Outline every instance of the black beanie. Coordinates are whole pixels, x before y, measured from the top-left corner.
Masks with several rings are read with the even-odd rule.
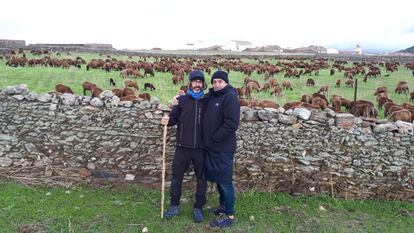
[[[222,70],[218,70],[214,73],[213,74],[211,78],[211,84],[213,84],[213,80],[216,79],[220,79],[224,80],[227,84],[229,84],[228,75],[228,73]]]
[[[204,72],[203,74],[203,72],[198,70],[193,70],[195,71],[191,71],[189,75],[189,81],[192,82],[192,81],[197,79],[203,81],[201,82],[205,82]]]

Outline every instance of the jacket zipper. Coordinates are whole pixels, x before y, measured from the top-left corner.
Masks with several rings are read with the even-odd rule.
[[[194,148],[196,148],[196,144],[197,130],[197,119],[198,117],[197,118],[198,113],[197,115],[198,111],[197,112],[198,108],[198,100],[196,100],[195,103],[195,111],[194,126]]]
[[[182,141],[183,131],[183,123],[181,123],[180,132],[180,140],[179,145],[181,146],[183,139]]]

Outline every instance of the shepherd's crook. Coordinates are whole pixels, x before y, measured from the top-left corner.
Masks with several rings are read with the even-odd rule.
[[[163,146],[162,163],[162,180],[161,197],[161,218],[163,218],[164,214],[164,195],[165,177],[165,155],[166,151],[167,129],[167,125],[164,125],[163,136]]]

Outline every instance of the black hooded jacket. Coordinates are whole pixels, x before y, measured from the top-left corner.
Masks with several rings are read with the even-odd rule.
[[[228,152],[235,153],[237,145],[236,140],[236,132],[238,128],[240,119],[240,105],[237,96],[236,90],[228,84],[225,88],[219,91],[215,91],[211,88],[205,96],[206,105],[203,120],[203,145],[204,149],[217,152]]]
[[[177,146],[181,147],[197,149],[201,148],[202,130],[202,117],[204,113],[205,105],[205,100],[203,97],[198,100],[195,99],[189,95],[184,95],[177,98],[178,101],[178,105],[175,105],[169,115],[169,119],[168,126],[177,125],[176,140]]]

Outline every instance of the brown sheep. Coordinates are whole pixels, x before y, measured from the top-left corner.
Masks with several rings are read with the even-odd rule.
[[[414,109],[414,106],[408,103],[405,103],[401,104],[401,108],[402,107],[406,109]]]
[[[260,83],[259,85],[258,81],[255,80],[250,77],[246,77],[244,80],[244,84],[246,87],[248,83],[252,82],[256,83],[259,88],[260,88]]]
[[[154,73],[154,69],[151,67],[153,66],[147,65],[145,66],[144,67],[144,76],[147,74],[149,74],[154,77],[155,76]]]
[[[258,107],[259,102],[253,97],[249,102],[249,107],[252,108]]]
[[[175,75],[172,77],[172,81],[174,85],[178,85],[181,81],[181,83],[184,83],[184,77],[180,75]]]
[[[134,91],[126,87],[123,89],[123,93],[122,96],[135,95]]]
[[[398,105],[395,105],[391,106],[387,112],[387,116],[390,116],[393,112],[401,110],[405,109],[404,108]]]
[[[353,88],[355,81],[352,79],[348,79],[345,81],[345,85],[348,87],[349,87]]]
[[[126,80],[124,81],[125,87],[130,87],[134,88],[138,91],[139,88],[137,83],[134,81],[128,80]]]
[[[258,82],[249,82],[246,86],[246,88],[250,90],[251,93],[253,90],[256,90],[257,93],[260,89],[260,86],[256,83]]]
[[[126,78],[130,76],[134,77],[135,78],[141,77],[141,78],[145,77],[138,71],[140,70],[131,69],[133,68],[129,68],[127,69],[123,69],[120,74],[120,75],[122,78]]]
[[[318,106],[323,110],[327,107],[327,102],[323,99],[318,97],[314,97],[312,100],[312,103],[310,104]]]
[[[92,94],[94,88],[97,88],[96,84],[89,82],[85,81],[87,82],[83,82],[82,84],[84,97],[85,95],[86,97],[86,91],[91,91]]]
[[[122,90],[118,88],[114,88],[113,90],[112,88],[112,92],[118,97],[121,98],[123,95],[123,91]]]
[[[283,106],[284,109],[287,110],[295,108],[301,105],[301,102],[288,102],[287,104],[286,102]]]
[[[408,84],[401,84],[403,85],[398,84],[395,90],[395,93],[401,94],[402,93],[407,94],[409,91]]]
[[[71,89],[71,88],[62,84],[57,84],[55,87],[55,91],[61,93],[67,93],[74,94],[74,93]]]
[[[95,86],[92,90],[92,97],[99,97],[100,95],[103,91],[103,90]]]
[[[318,97],[322,99],[328,104],[329,103],[327,97],[326,99],[325,95],[319,93],[316,93],[312,94],[312,96],[313,98]]]
[[[376,95],[376,101],[378,102],[380,98],[384,98],[382,97],[388,98],[388,94],[386,93],[378,93],[380,94]]]
[[[339,112],[341,109],[341,97],[339,96],[335,96],[335,94],[332,98],[331,105],[332,103],[332,106],[336,112]]]
[[[306,86],[314,86],[315,85],[315,81],[311,78],[309,78],[308,80],[307,78]]]
[[[239,99],[239,102],[240,106],[249,106],[249,102],[243,99]]]
[[[269,80],[269,82],[271,86],[272,87],[279,86],[279,84],[277,80],[273,78]]]
[[[127,78],[131,72],[130,73],[130,69],[124,69],[120,72],[120,76],[123,78]]]
[[[278,86],[274,87],[270,94],[273,95],[274,93],[277,97],[281,97],[282,95],[282,91],[283,91],[282,87]]]
[[[276,109],[280,107],[281,106],[276,103],[272,101],[268,100],[263,100],[261,101],[260,101],[258,106],[262,108],[272,108]]]
[[[335,84],[335,88],[340,88],[341,82],[342,81],[338,79]]]
[[[262,91],[266,92],[270,89],[271,85],[270,83],[265,83],[260,90],[261,91]]]
[[[288,80],[284,80],[281,86],[283,87],[281,88],[293,90],[292,85]]]
[[[403,109],[401,110],[400,110],[392,112],[388,118],[389,120],[394,122],[398,121],[398,120],[407,122],[411,122],[411,112],[409,110]]]
[[[387,88],[388,87],[383,86],[382,87],[378,87],[375,92],[374,95],[377,95],[381,93],[388,93]]]
[[[312,102],[312,96],[308,95],[304,94],[306,95],[302,95],[301,100],[301,102],[310,103]]]
[[[241,88],[239,88],[238,91],[239,98],[243,98],[250,99],[251,97],[251,92],[249,88],[243,87]]]
[[[410,93],[410,101],[413,102],[414,102],[414,91]]]
[[[317,93],[322,93],[322,95],[325,95],[326,91],[327,93],[329,89],[329,86],[327,85],[323,85]]]
[[[320,106],[311,104],[310,103],[306,103],[302,102],[298,107],[309,109],[314,109],[319,110],[321,109]]]
[[[264,80],[266,81],[270,79],[270,75],[269,71],[266,71],[265,74]]]
[[[120,98],[120,101],[130,101],[134,102],[134,103],[139,101],[140,100],[142,99],[134,95],[127,95],[129,96],[124,96]]]
[[[141,98],[142,98],[142,99],[150,101],[151,99],[150,94],[148,93],[142,93],[137,96]]]
[[[394,106],[398,106],[398,105],[392,102],[388,102],[383,105],[384,111],[384,116],[387,116],[390,109],[390,108]]]
[[[378,103],[378,109],[380,109],[380,111],[383,107],[385,103],[389,102],[393,102],[392,100],[385,96],[382,96],[377,99]]]
[[[136,78],[141,77],[139,78],[144,78],[144,75],[141,74],[139,70],[132,70],[131,75],[132,77]]]
[[[351,104],[351,106],[349,110],[350,113],[356,116],[372,117],[376,117],[377,116],[377,112],[374,106],[374,104],[368,101],[363,100],[359,100],[354,103],[353,101]]]
[[[341,107],[346,107],[344,108],[348,111],[351,107],[352,101],[349,100],[345,98],[341,97]]]

